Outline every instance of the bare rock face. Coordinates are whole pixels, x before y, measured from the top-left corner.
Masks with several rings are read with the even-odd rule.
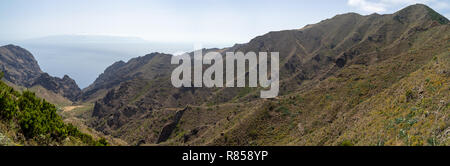
[[[81,93],[81,90],[73,79],[66,75],[61,79],[62,78],[54,77],[50,76],[48,73],[44,73],[39,76],[39,77],[35,79],[32,85],[32,86],[39,85],[40,85],[46,89],[58,94],[60,94],[65,97],[73,101],[75,101]]]
[[[4,74],[4,79],[14,84],[27,87],[33,85],[33,80],[38,77],[43,73],[40,68],[37,62],[31,53],[24,49],[20,47],[12,45],[8,45],[0,47],[0,69]]]
[[[127,62],[119,61],[106,68],[104,72],[98,76],[94,83],[89,86],[83,90],[83,95],[79,98],[84,101],[97,97],[99,94],[104,95],[107,93],[101,94],[102,91],[108,91],[113,88],[118,87],[121,83],[135,79],[153,79],[157,77],[162,74],[170,73],[171,68],[170,61],[171,55],[159,53],[152,53],[141,57],[133,58]]]
[[[308,89],[342,70],[354,65],[361,65],[368,66],[379,63],[383,60],[407,51],[412,47],[407,43],[413,35],[442,24],[447,24],[448,20],[423,5],[413,5],[396,13],[383,15],[374,14],[365,16],[354,13],[343,14],[300,29],[271,32],[255,38],[248,43],[235,45],[228,48],[203,50],[204,53],[209,51],[228,52],[279,52],[280,58],[280,96],[304,89]],[[95,105],[93,115],[96,119],[92,126],[98,130],[105,131],[128,141],[134,141],[131,135],[140,128],[131,128],[129,124],[135,124],[149,118],[149,113],[168,108],[183,108],[187,105],[214,105],[226,103],[232,101],[242,103],[259,99],[252,90],[246,92],[238,88],[229,88],[225,90],[220,88],[174,88],[170,82],[170,74],[175,66],[170,64],[171,55],[157,53],[153,53],[142,57],[135,58],[127,62],[117,62],[106,69],[91,86],[83,90],[82,101],[94,101]],[[155,125],[164,127],[154,129],[160,131],[159,138],[155,139],[148,133],[148,137],[140,139],[147,143],[155,143],[164,142],[170,135],[173,124],[161,124]],[[300,131],[306,130],[304,124],[298,127]],[[391,48],[392,44],[399,47]],[[184,140],[189,140],[189,136]]]
[[[177,111],[171,122],[168,123],[163,127],[161,132],[160,133],[159,137],[157,141],[157,143],[163,142],[167,140],[169,138],[173,131],[175,129],[183,115],[186,110],[190,109],[191,108],[187,107],[185,109]]]
[[[73,79],[66,75],[62,78],[53,77],[48,74],[43,72],[40,68],[37,62],[32,54],[28,51],[18,46],[10,45],[0,47],[0,69],[4,74],[4,79],[16,85],[22,86],[28,88],[39,85],[57,94],[59,94],[73,101],[77,100],[78,96],[81,94],[81,90]]]

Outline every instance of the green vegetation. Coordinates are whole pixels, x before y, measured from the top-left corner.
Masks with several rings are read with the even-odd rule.
[[[34,93],[27,91],[21,93],[16,91],[2,82],[0,82],[0,122],[5,123],[11,130],[17,130],[17,133],[23,135],[24,139],[17,140],[26,144],[32,142],[38,145],[63,145],[67,138],[76,144],[96,146],[108,145],[105,139],[95,140],[89,135],[80,132],[77,128],[70,124],[65,124],[62,120],[60,116],[56,113],[57,109],[54,105],[44,100],[37,98]]]
[[[217,145],[332,145],[343,146],[394,146],[398,145],[409,146],[448,146],[450,142],[448,135],[450,123],[448,114],[450,109],[449,98],[449,76],[450,57],[448,39],[448,32],[448,27],[439,26],[411,37],[412,41],[402,43],[403,54],[381,47],[379,54],[387,57],[372,63],[366,62],[362,64],[349,64],[326,79],[308,88],[308,82],[302,84],[305,88],[277,98],[259,103],[255,102],[247,104],[252,106],[250,110],[255,111],[249,116],[236,116],[242,124],[227,131],[212,144]],[[425,40],[432,36],[433,40]]]
[[[114,114],[118,111],[127,114],[127,107],[136,107],[144,111],[113,119],[125,124],[115,123],[108,124],[111,116],[102,116],[94,120],[96,128],[104,130],[132,144],[144,143],[152,145],[159,137],[163,129],[177,111],[183,109],[187,103],[194,105],[194,109],[185,112],[180,122],[167,140],[157,144],[164,145],[243,145],[247,146],[260,145],[283,145],[388,146],[402,145],[411,146],[423,146],[450,145],[449,133],[450,129],[449,78],[450,69],[449,38],[450,26],[440,24],[449,22],[435,12],[427,12],[420,4],[407,10],[390,15],[374,15],[363,17],[347,14],[299,30],[274,32],[268,34],[241,46],[232,48],[236,51],[257,51],[280,50],[280,95],[275,99],[259,99],[259,88],[217,89],[196,88],[174,89],[167,82],[166,70],[153,70],[165,65],[151,66],[161,62],[150,61],[138,70],[123,76],[133,78],[132,74],[139,72],[147,72],[150,77],[156,71],[162,75],[153,79],[161,81],[151,84],[142,78],[131,81],[127,81],[127,85],[114,86],[117,98],[104,97],[104,102],[98,103],[106,115]],[[337,61],[344,58],[344,65]],[[130,70],[136,63],[129,63]]]
[[[441,24],[448,24],[449,22],[450,21],[443,16],[436,12],[432,9],[431,8],[427,8],[428,12],[429,12],[429,16],[430,16],[432,20],[437,21]]]
[[[352,142],[348,140],[343,140],[345,141],[341,142],[340,146],[354,146]]]

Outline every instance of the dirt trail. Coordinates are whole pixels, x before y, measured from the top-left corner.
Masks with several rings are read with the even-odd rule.
[[[68,112],[73,110],[77,108],[84,107],[80,105],[76,106],[67,106],[63,108],[63,112]]]

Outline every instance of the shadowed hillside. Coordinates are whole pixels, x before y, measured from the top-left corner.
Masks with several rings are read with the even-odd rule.
[[[448,89],[448,68],[444,65],[433,65],[437,58],[442,63],[448,62],[449,42],[449,27],[448,20],[425,5],[411,5],[393,14],[383,15],[374,14],[366,16],[353,13],[343,14],[300,29],[272,32],[255,38],[248,43],[221,49],[209,49],[203,51],[236,52],[280,52],[280,97],[272,100],[259,99],[259,88],[173,88],[170,82],[170,73],[175,66],[169,64],[171,55],[154,53],[125,62],[118,62],[111,66],[90,86],[83,91],[82,100],[95,103],[92,114],[94,118],[90,125],[100,131],[122,139],[132,144],[222,145],[336,145],[345,144],[368,145],[407,145],[448,144],[448,95],[444,95]],[[439,87],[444,89],[437,94],[423,90],[422,98],[412,97],[418,95],[419,84],[412,85],[403,91],[397,91],[400,85],[415,79],[422,79],[418,75],[430,76],[434,71],[425,67],[430,66],[438,71],[444,71],[443,75],[435,76],[440,79]],[[436,112],[434,123],[428,123],[430,116],[421,119],[419,113],[406,117],[406,113],[401,114],[397,111],[416,109],[422,112]],[[427,107],[412,106],[426,100],[431,105]],[[380,134],[369,133],[375,131],[386,131]],[[389,105],[384,102],[391,104],[389,109],[379,107]],[[393,98],[388,101],[379,101],[388,97]],[[389,103],[396,100],[405,104]],[[183,114],[177,114],[183,110]]]
[[[278,97],[271,99],[260,99],[261,88],[173,88],[170,77],[176,65],[169,64],[173,55],[161,53],[153,53],[131,59],[127,62],[119,61],[106,68],[91,85],[82,90],[68,75],[61,78],[53,77],[42,71],[31,53],[17,46],[11,45],[0,47],[0,68],[5,74],[4,80],[7,84],[0,82],[0,137],[5,134],[8,139],[0,140],[1,144],[48,145],[99,145],[107,143],[105,139],[94,140],[104,136],[113,144],[122,145],[434,145],[449,145],[450,123],[449,115],[450,31],[449,20],[425,5],[417,4],[405,8],[395,13],[382,15],[374,14],[365,16],[355,13],[347,13],[298,29],[271,32],[254,38],[247,43],[225,48],[202,49],[203,53],[215,51],[223,55],[227,52],[280,52],[280,92]],[[37,96],[45,98],[60,108],[38,98],[28,90],[35,91]],[[81,133],[73,124],[94,137]],[[22,91],[14,91],[10,86]],[[246,76],[251,75],[247,68]]]
[[[102,139],[98,140],[94,140],[91,136],[80,132],[77,128],[70,124],[64,124],[60,116],[56,112],[57,110],[55,106],[42,99],[37,98],[34,93],[28,91],[18,92],[1,81],[0,82],[0,133],[1,137],[0,141],[0,145],[91,145],[107,145],[106,140]]]
[[[62,79],[60,78],[50,76],[48,73],[44,73],[40,68],[37,62],[32,54],[26,50],[20,47],[12,45],[8,45],[0,47],[0,71],[4,73],[4,80],[12,86],[22,87],[27,88],[31,88],[37,86],[43,87],[48,90],[55,94],[54,96],[60,95],[70,100],[75,101],[81,93],[81,90],[73,79],[66,75]]]

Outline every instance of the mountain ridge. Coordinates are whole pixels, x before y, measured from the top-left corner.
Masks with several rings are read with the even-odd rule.
[[[437,17],[424,5],[412,5],[395,13],[382,15],[374,14],[366,16],[352,13],[340,15],[300,29],[294,30],[275,31],[256,37],[247,43],[221,49],[204,49],[203,51],[235,52],[240,51],[269,52],[280,51],[280,99],[293,94],[307,93],[317,85],[355,66],[378,66],[385,62],[391,63],[396,62],[395,57],[417,47],[423,53],[427,49],[421,46],[418,37],[425,38],[422,34],[432,31],[448,32],[448,29],[438,27],[448,27],[448,23],[445,18]],[[205,144],[197,141],[206,141],[212,144],[225,145],[231,140],[223,140],[227,134],[222,132],[230,131],[229,135],[244,136],[244,139],[233,139],[238,145],[249,145],[244,141],[259,140],[254,137],[245,136],[250,133],[265,135],[241,125],[233,126],[247,133],[237,133],[218,124],[231,125],[233,119],[243,120],[239,117],[249,116],[251,112],[262,113],[267,110],[272,112],[275,108],[266,107],[265,103],[257,98],[257,88],[229,88],[225,90],[221,88],[184,88],[176,89],[170,86],[170,69],[174,67],[167,61],[149,61],[139,71],[146,71],[140,75],[132,75],[126,74],[118,77],[127,76],[126,81],[119,81],[113,86],[103,90],[103,97],[97,99],[92,113],[96,120],[91,121],[91,126],[106,133],[123,139],[131,143],[143,143],[152,144],[157,142],[165,123],[175,115],[173,110],[182,110],[187,106],[194,107],[184,113],[180,122],[181,127],[171,131],[173,135],[163,144],[169,143],[182,144]],[[356,105],[347,102],[354,100],[347,99],[336,105],[350,105],[337,107],[331,114],[320,115],[323,120],[333,123],[335,114],[346,112]],[[359,97],[363,100],[389,87],[378,87]],[[432,56],[426,56],[414,61],[419,65],[424,65]],[[392,74],[398,77],[404,77],[414,69]],[[150,134],[145,136],[136,135],[135,130]],[[212,119],[193,117],[196,113]],[[287,108],[277,108],[282,112],[292,112]],[[259,110],[245,106],[245,104],[255,105]],[[121,67],[135,64],[119,63]],[[257,125],[264,122],[250,120]],[[155,53],[161,60],[165,56]],[[320,110],[325,108],[310,106]],[[201,121],[205,121],[205,126],[201,126]],[[284,125],[285,121],[275,121]],[[318,127],[327,124],[320,122]],[[394,83],[397,79],[386,81]],[[147,77],[143,75],[151,75],[156,77]],[[165,70],[157,70],[163,66]],[[309,117],[313,119],[319,119],[319,117]],[[317,132],[321,128],[313,128]],[[195,134],[187,134],[196,130]],[[445,41],[440,36],[439,41]],[[446,46],[440,46],[439,51]],[[386,74],[382,77],[391,77]],[[279,130],[293,131],[288,129]],[[183,141],[182,137],[188,138]],[[280,113],[269,113],[277,115]]]
[[[280,95],[273,99],[259,99],[259,88],[174,88],[170,82],[171,71],[177,66],[169,64],[172,55],[157,52],[134,58],[126,62],[118,61],[107,67],[89,87],[80,90],[74,81],[65,75],[62,79],[52,77],[34,67],[36,71],[25,73],[37,78],[36,84],[56,93],[65,95],[80,104],[89,104],[82,114],[87,125],[105,134],[125,141],[131,145],[450,145],[448,133],[450,126],[448,118],[449,102],[449,49],[450,25],[447,19],[426,5],[416,4],[407,7],[392,14],[373,14],[364,16],[356,13],[346,13],[294,30],[273,31],[254,38],[247,43],[225,48],[201,49],[204,53],[209,51],[228,52],[280,52]],[[26,58],[30,56],[26,51],[21,51]],[[28,58],[30,64],[38,64],[36,62]],[[14,78],[24,78],[20,75]]]
[[[63,78],[53,77],[46,73],[41,70],[37,62],[34,57],[30,52],[23,48],[11,44],[4,46],[0,47],[0,68],[4,75],[4,79],[12,84],[23,87],[27,88],[31,88],[35,86],[41,86],[55,93],[55,94],[59,94],[75,102],[81,93],[81,90],[73,79],[66,75]]]

